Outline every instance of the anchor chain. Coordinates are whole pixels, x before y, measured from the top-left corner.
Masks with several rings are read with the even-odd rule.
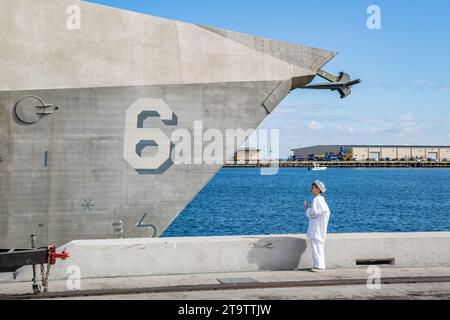
[[[42,264],[40,265],[41,273],[41,281],[42,285],[43,293],[48,293],[49,285],[48,287],[48,282],[50,274],[51,266],[51,262],[52,258],[50,253],[48,256],[47,266],[46,271],[44,264]]]

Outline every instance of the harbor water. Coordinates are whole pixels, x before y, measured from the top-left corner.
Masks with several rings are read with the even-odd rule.
[[[325,196],[332,211],[329,230],[335,233],[385,232],[417,232],[450,231],[450,169],[331,169],[321,172],[312,172],[305,169],[281,169],[276,176],[263,176],[257,168],[243,169],[223,169],[196,198],[167,230],[162,237],[207,236],[283,234],[305,233],[307,229],[307,220],[304,213],[303,200],[311,201],[310,186],[313,181],[320,179],[327,185],[328,191]]]

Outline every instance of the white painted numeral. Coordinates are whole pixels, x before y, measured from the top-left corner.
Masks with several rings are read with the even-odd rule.
[[[139,128],[139,116],[146,112],[157,112],[163,121],[169,121],[173,119],[173,112],[163,100],[159,99],[139,99],[127,110],[126,117],[126,122],[124,138],[124,158],[135,170],[158,170],[170,157],[171,140],[164,133],[161,129]],[[158,147],[158,152],[152,157],[142,157],[137,154],[136,147],[141,142],[154,142]]]

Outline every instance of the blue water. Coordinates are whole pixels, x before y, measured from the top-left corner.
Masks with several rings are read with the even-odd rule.
[[[310,188],[312,182],[319,178],[325,182],[329,191],[324,195],[332,211],[329,230],[336,233],[353,232],[413,232],[450,231],[450,169],[332,169],[322,172],[310,172],[304,169],[280,169],[280,174],[273,176],[260,176],[260,169],[223,169],[165,232],[164,237],[196,236],[255,235],[297,233],[306,233],[307,223],[303,208],[303,200],[311,201]]]

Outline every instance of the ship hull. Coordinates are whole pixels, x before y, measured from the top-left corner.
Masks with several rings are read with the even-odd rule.
[[[291,90],[310,83],[322,67],[335,56],[334,52],[156,17],[75,0],[0,0],[0,142],[0,249],[28,247],[30,234],[39,232],[38,245],[60,245],[75,239],[127,238],[160,236],[196,195],[234,154],[248,136],[279,104]],[[209,131],[226,137],[227,130],[242,129],[246,134],[237,136],[231,147],[225,142],[213,152],[221,154],[222,161],[205,161],[203,155],[208,149],[208,140],[202,136]],[[192,153],[192,159],[180,162],[171,156],[180,144],[172,137],[178,129],[191,137],[190,149],[183,152]]]
[[[267,117],[267,111],[262,104],[280,82],[251,82],[245,83],[152,86],[0,92],[0,117],[2,143],[0,169],[0,242],[4,248],[27,247],[28,235],[32,234],[38,225],[42,224],[39,240],[42,244],[53,243],[60,245],[74,239],[90,239],[122,237],[144,237],[161,235],[177,216],[221,168],[221,162],[210,164],[196,162],[195,136],[214,129],[224,133],[223,162],[232,159],[234,151],[248,138],[247,134],[236,138],[235,145],[228,149],[225,138],[227,130],[241,131],[253,130]],[[176,130],[183,129],[192,136],[191,163],[175,164],[169,159],[156,170],[135,169],[124,156],[127,112],[134,103],[143,99],[164,101],[173,113],[172,122],[161,121],[158,114],[151,114],[142,121],[142,129],[159,129],[169,138]],[[15,112],[16,102],[26,96],[36,96],[46,102],[60,106],[58,111],[41,119],[33,125],[24,125]],[[114,232],[113,223],[122,223],[123,233]],[[203,140],[202,153],[209,143]]]

